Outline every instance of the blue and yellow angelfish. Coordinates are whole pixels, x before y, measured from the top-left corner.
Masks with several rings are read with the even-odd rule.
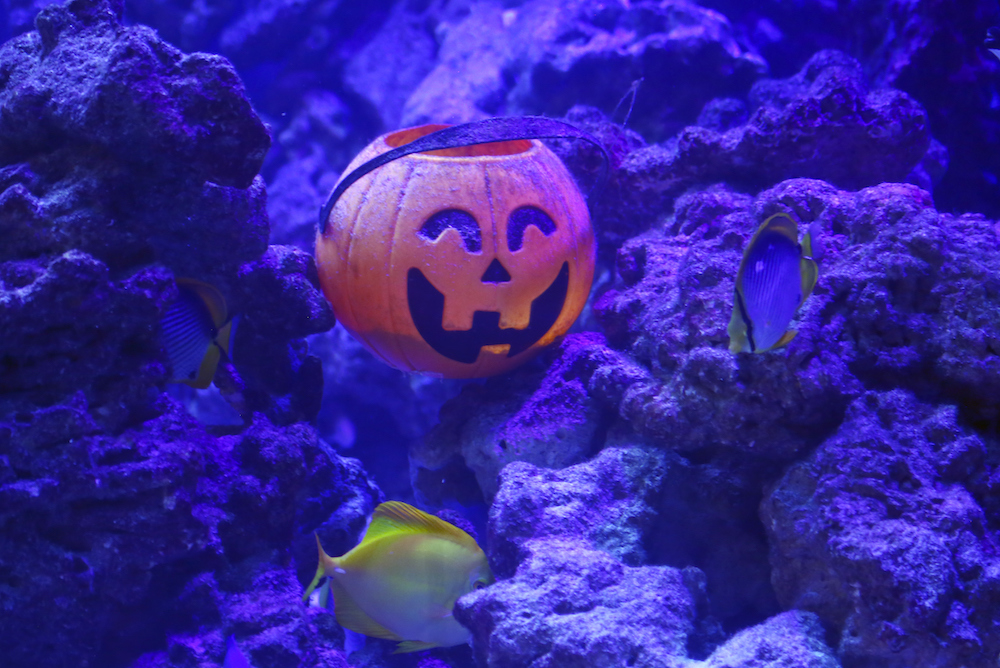
[[[190,278],[176,278],[178,297],[168,308],[161,320],[162,340],[172,367],[172,382],[184,383],[203,390],[211,385],[218,363],[223,356],[228,358],[232,339],[235,334],[236,319],[229,318],[225,299],[216,287]]]
[[[764,352],[786,346],[798,332],[788,328],[798,309],[813,290],[818,278],[818,267],[812,256],[813,232],[806,234],[800,245],[798,227],[795,220],[786,213],[776,213],[765,220],[753,236],[745,249],[736,278],[733,313],[728,328],[730,343],[729,347],[732,352]]]

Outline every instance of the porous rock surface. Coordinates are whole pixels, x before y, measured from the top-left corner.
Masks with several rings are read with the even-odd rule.
[[[599,372],[603,362],[576,366],[636,429],[672,448],[687,450],[721,445],[773,457],[788,457],[819,442],[839,421],[847,404],[864,385],[907,387],[936,401],[957,401],[971,418],[990,419],[998,413],[1000,320],[995,315],[1000,300],[995,226],[977,215],[938,214],[924,190],[902,184],[884,184],[849,194],[820,181],[789,180],[751,199],[720,187],[694,193],[677,201],[677,214],[666,232],[654,232],[629,241],[618,254],[622,288],[606,293],[596,306],[611,346],[628,352],[650,374]],[[733,282],[744,246],[760,221],[776,211],[789,211],[806,226],[816,221],[825,253],[820,261],[820,282],[799,313],[798,334],[786,350],[773,355],[729,354],[726,328],[732,309]]]
[[[816,614],[795,610],[779,614],[756,626],[740,631],[719,648],[703,663],[697,664],[698,668],[840,668],[841,664],[824,640],[825,630]]]
[[[314,568],[315,546],[310,530],[325,524],[324,539],[333,549],[348,549],[380,495],[355,462],[329,454],[308,425],[277,428],[259,414],[243,434],[215,437],[163,395],[147,409],[156,416],[114,434],[100,428],[80,391],[70,402],[0,421],[0,523],[4,528],[1,594],[4,608],[19,611],[0,629],[0,646],[9,665],[123,665],[167,640],[166,652],[174,666],[197,666],[197,657],[182,660],[179,646],[198,646],[201,657],[221,661],[227,634],[234,634],[263,654],[292,652],[297,659],[280,665],[311,665],[317,633],[298,601],[296,574],[275,558],[293,546],[301,571]],[[258,591],[259,603],[242,615],[254,618],[248,627],[235,607],[247,608],[251,591]],[[59,652],[40,656],[38,648],[56,639],[62,646]],[[284,631],[278,633],[269,619],[277,613]],[[286,631],[296,637],[294,643],[281,638]]]
[[[646,77],[646,86],[661,87],[681,78],[689,84],[672,91],[672,95],[638,95],[633,112],[633,124],[662,139],[698,112],[702,104],[713,97],[743,93],[755,78],[767,71],[765,62],[734,33],[725,17],[684,0],[666,0],[638,5],[628,11],[624,4],[585,0],[558,3],[535,0],[509,7],[494,1],[472,3],[467,14],[459,20],[444,21],[436,28],[440,45],[436,64],[408,99],[402,114],[402,124],[467,121],[489,115],[535,114],[562,115],[575,103],[591,104],[610,111],[638,78]]]
[[[936,138],[948,147],[948,168],[934,194],[940,210],[955,212],[976,211],[995,219],[1000,216],[994,185],[1000,165],[996,152],[981,150],[995,130],[989,107],[998,85],[999,63],[984,47],[985,27],[1000,24],[1000,6],[990,0],[973,0],[957,3],[946,0],[882,0],[875,2],[830,3],[825,0],[802,0],[792,3],[781,0],[763,0],[749,4],[739,0],[710,0],[705,4],[723,13],[768,62],[775,76],[787,76],[820,49],[835,48],[851,53],[862,63],[876,85],[897,88],[918,101],[926,110]]]
[[[614,170],[595,203],[594,223],[600,237],[620,246],[622,241],[668,219],[676,198],[686,191],[724,181],[747,192],[756,192],[793,177],[821,178],[842,189],[855,190],[884,182],[912,181],[929,190],[943,173],[939,145],[932,144],[926,112],[915,100],[899,90],[870,85],[860,63],[843,53],[829,50],[816,53],[795,75],[785,79],[759,79],[744,99],[716,98],[706,102],[697,118],[691,118],[675,136],[647,145],[633,135],[625,136],[594,110],[572,109],[566,119],[598,135],[611,149]],[[579,142],[566,145],[558,152],[570,167],[598,179],[597,163],[590,149]]]
[[[867,393],[853,403],[842,426],[804,461],[791,467],[773,488],[760,508],[771,541],[774,585],[781,604],[813,611],[839,634],[838,651],[846,665],[921,666],[993,666],[1000,646],[996,601],[1000,595],[1000,570],[997,505],[998,478],[995,463],[987,462],[987,443],[963,425],[954,406],[924,404],[903,390]]]
[[[289,422],[316,414],[318,370],[302,349],[283,344],[333,325],[329,307],[318,292],[310,258],[275,268],[267,249],[268,225],[263,181],[256,175],[270,143],[265,128],[248,103],[240,80],[226,59],[205,54],[182,54],[145,27],[122,27],[120,2],[81,1],[47,7],[37,18],[38,30],[18,36],[0,49],[0,231],[3,235],[4,317],[14,329],[38,344],[14,348],[0,341],[0,359],[6,386],[15,393],[49,383],[33,372],[38,358],[47,357],[52,346],[78,345],[81,341],[57,334],[61,323],[79,329],[99,316],[105,323],[84,333],[97,354],[58,377],[65,384],[94,389],[123,383],[123,363],[132,356],[132,368],[164,361],[148,352],[158,332],[153,310],[162,311],[176,295],[169,280],[155,280],[149,273],[164,270],[211,283],[222,291],[232,313],[246,312],[245,326],[237,331],[248,351],[258,348],[260,339],[269,337],[282,349],[267,356],[248,354],[242,360],[246,377],[233,382],[245,391],[245,416],[261,410],[275,420]],[[268,291],[246,289],[240,271],[255,275],[296,272],[304,279],[275,285],[280,294],[270,302],[306,312],[274,333],[254,313],[267,308]],[[120,300],[99,304],[102,277],[137,283],[127,312]],[[63,299],[59,312],[42,301],[55,290],[81,290],[92,286],[88,300]],[[120,391],[126,403],[145,393],[133,377],[130,387]],[[24,318],[42,308],[52,312],[52,322]],[[146,386],[161,380],[164,370],[148,369]],[[114,334],[103,334],[117,321],[126,325]],[[270,395],[303,395],[274,402]],[[295,376],[294,390],[282,377]],[[146,279],[129,278],[139,270]],[[84,283],[73,287],[74,275]],[[135,318],[145,312],[142,326]]]
[[[226,636],[233,634],[256,666],[345,666],[335,626],[301,605],[299,584],[315,567],[315,528],[334,552],[349,549],[381,495],[356,461],[339,458],[301,421],[316,415],[322,385],[317,359],[310,356],[301,337],[333,326],[332,312],[318,290],[312,258],[296,249],[269,246],[263,182],[257,174],[270,141],[230,64],[219,56],[180,53],[145,27],[123,27],[121,2],[75,0],[43,9],[31,31],[0,47],[0,362],[0,608],[11,612],[0,626],[0,662],[13,666],[215,666],[223,660]],[[163,392],[171,371],[160,337],[160,318],[176,294],[176,275],[209,281],[223,292],[231,312],[243,315],[230,362],[216,376],[242,414],[242,426],[206,429]]]
[[[664,501],[676,497],[692,467],[679,463],[676,453],[631,446],[606,448],[590,461],[555,472],[519,462],[505,466],[489,518],[489,558],[499,583],[459,599],[455,616],[474,631],[473,645],[479,665],[608,666],[673,666],[689,668],[746,668],[766,666],[793,668],[839,668],[840,664],[825,640],[825,630],[816,614],[796,610],[780,613],[719,643],[725,636],[714,616],[705,575],[698,568],[657,565],[660,550],[653,539],[664,534],[667,541],[684,541],[685,535],[664,518],[670,511]],[[751,558],[736,541],[730,545],[729,559]],[[687,482],[690,488],[706,485],[707,476]],[[716,534],[716,544],[730,540],[725,530]]]
[[[584,461],[603,442],[605,410],[587,395],[586,388],[576,379],[565,379],[561,371],[570,372],[557,361],[547,370],[491,378],[484,385],[467,384],[458,396],[448,401],[440,411],[438,425],[410,448],[410,467],[415,491],[424,502],[437,506],[471,488],[477,491],[473,496],[456,499],[466,504],[482,499],[490,503],[497,490],[497,476],[505,465],[514,461],[522,461],[550,468],[561,468]],[[475,479],[474,483],[467,480],[470,473]]]
[[[636,449],[605,449],[592,461],[555,472],[517,461],[504,468],[499,490],[490,511],[490,560],[499,583],[462,597],[456,605],[455,617],[472,629],[477,662],[484,666],[534,665],[550,667],[604,665],[685,666],[688,636],[693,635],[703,576],[698,570],[643,565],[642,535],[654,518],[650,502],[662,474],[661,453]]]

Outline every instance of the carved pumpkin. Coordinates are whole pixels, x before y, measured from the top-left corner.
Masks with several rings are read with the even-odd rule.
[[[374,354],[394,367],[448,377],[481,377],[509,371],[564,335],[583,308],[592,283],[595,245],[586,204],[574,181],[558,157],[537,140],[518,139],[405,155],[365,174],[339,196],[317,235],[316,253],[321,285],[340,322]],[[377,156],[447,126],[429,125],[380,136],[354,159],[344,175]]]

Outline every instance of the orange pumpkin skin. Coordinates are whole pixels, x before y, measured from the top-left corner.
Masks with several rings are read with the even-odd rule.
[[[514,140],[405,156],[373,170],[347,189],[330,212],[325,231],[317,235],[316,254],[321,286],[339,321],[375,355],[395,368],[452,378],[480,377],[503,373],[519,365],[564,335],[584,307],[593,281],[595,243],[586,204],[576,184],[558,157],[537,140]],[[544,318],[538,316],[527,339],[532,339],[541,323],[552,321],[527,348],[508,356],[512,343],[478,345],[474,360],[461,361],[441,343],[436,350],[419,332],[410,308],[419,279],[418,271],[445,299],[439,324],[435,310],[415,304],[416,317],[444,330],[441,339],[460,338],[467,344],[475,318],[491,321],[493,340],[505,340],[507,335],[530,326],[533,302],[552,304],[559,286],[565,286],[565,299]],[[432,125],[393,132],[376,139],[353,160],[344,174],[378,155],[446,126]],[[478,225],[479,251],[463,235],[476,236],[471,230],[445,226],[437,238],[428,220],[456,211],[469,213]],[[523,225],[526,210],[540,223]],[[520,232],[508,223],[515,211]],[[512,236],[523,240],[514,251]],[[555,226],[543,223],[545,214]]]

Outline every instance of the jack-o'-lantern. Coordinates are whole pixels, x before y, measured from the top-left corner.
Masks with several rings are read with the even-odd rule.
[[[396,368],[449,377],[482,377],[511,370],[564,335],[585,305],[593,278],[595,244],[587,206],[571,175],[556,155],[536,139],[517,139],[403,155],[356,177],[324,210],[315,249],[322,288],[340,322],[375,355]],[[393,132],[375,139],[346,169],[344,175],[386,153],[448,126],[430,125]]]

